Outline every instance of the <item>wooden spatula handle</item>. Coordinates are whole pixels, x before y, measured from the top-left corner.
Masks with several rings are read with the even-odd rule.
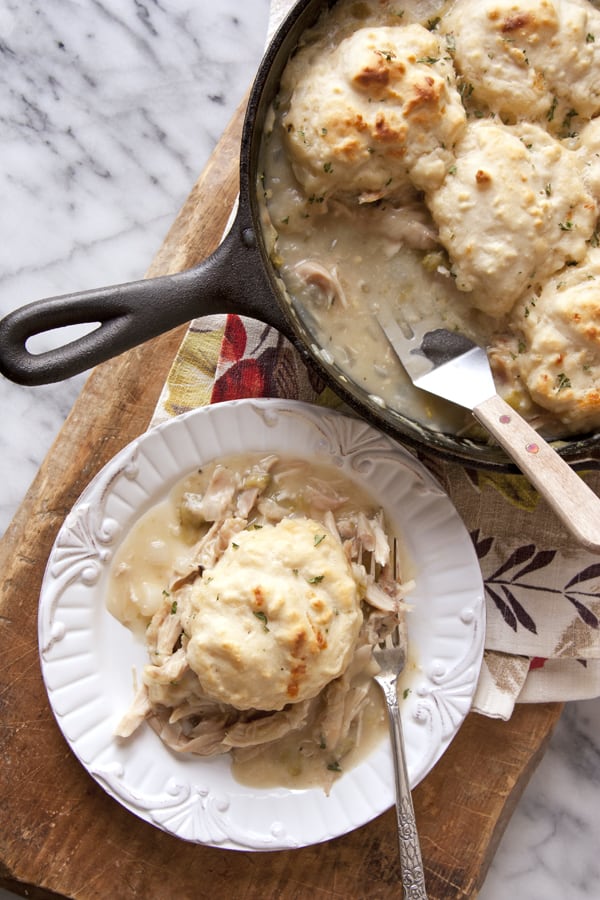
[[[477,406],[472,412],[511,457],[523,473],[532,483],[571,533],[587,548],[594,551],[600,551],[600,499],[581,478],[531,426],[500,397],[496,395]]]

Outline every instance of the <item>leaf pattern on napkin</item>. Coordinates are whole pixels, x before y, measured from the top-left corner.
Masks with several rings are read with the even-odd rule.
[[[227,318],[210,402],[251,397],[294,398],[312,402],[323,402],[324,383],[313,371],[308,370],[288,340],[274,329],[257,321],[231,314]],[[327,405],[337,405],[329,401],[329,394]]]
[[[170,417],[184,413],[196,408],[209,404],[213,388],[216,369],[215,364],[223,338],[224,330],[222,317],[209,317],[194,322],[188,331],[170,371],[161,399],[161,403],[165,414]]]
[[[517,546],[507,559],[493,571],[484,574],[485,591],[500,613],[505,623],[516,632],[520,626],[534,634],[538,633],[536,623],[526,608],[526,597],[533,592],[565,597],[573,606],[581,622],[588,628],[598,629],[600,625],[597,608],[600,573],[600,562],[585,567],[575,575],[560,589],[528,578],[531,574],[551,566],[557,555],[557,550],[538,550],[533,542]],[[496,538],[487,536],[482,538],[478,529],[470,534],[479,560],[485,560],[492,550]]]

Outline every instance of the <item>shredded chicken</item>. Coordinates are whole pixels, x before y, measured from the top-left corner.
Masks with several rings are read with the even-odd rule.
[[[316,288],[324,301],[327,309],[337,302],[343,308],[347,308],[348,304],[344,290],[338,277],[335,266],[329,269],[319,262],[313,259],[308,259],[297,264],[294,268],[295,274],[308,285]]]

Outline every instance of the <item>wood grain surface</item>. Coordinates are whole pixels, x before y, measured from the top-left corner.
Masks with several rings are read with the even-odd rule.
[[[401,891],[393,810],[354,832],[325,844],[290,852],[248,853],[219,850],[185,843],[137,819],[106,795],[72,755],[52,716],[40,674],[37,643],[37,604],[46,560],[63,518],[94,474],[127,443],[145,430],[185,329],[178,329],[94,369],[0,546],[2,581],[0,606],[0,885],[27,896],[37,898],[63,897],[90,900],[234,898],[291,900],[341,898],[399,898]],[[446,755],[413,794],[431,900],[476,897],[502,833],[560,715],[561,704],[519,707],[509,724],[471,714]],[[237,191],[237,163],[243,108],[242,104],[172,227],[148,274],[155,275],[178,271],[205,257],[218,243]]]

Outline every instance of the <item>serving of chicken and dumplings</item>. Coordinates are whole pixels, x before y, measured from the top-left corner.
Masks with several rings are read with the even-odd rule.
[[[207,757],[231,753],[235,777],[248,784],[329,787],[342,771],[360,759],[386,732],[385,714],[371,676],[376,672],[371,648],[405,616],[404,598],[411,582],[398,580],[390,555],[391,533],[382,511],[356,486],[333,469],[289,458],[249,455],[218,461],[179,482],[166,501],[149,510],[125,540],[113,564],[108,599],[109,612],[134,631],[143,632],[149,660],[138,679],[133,704],[118,726],[117,735],[128,738],[146,720],[172,751]]]

